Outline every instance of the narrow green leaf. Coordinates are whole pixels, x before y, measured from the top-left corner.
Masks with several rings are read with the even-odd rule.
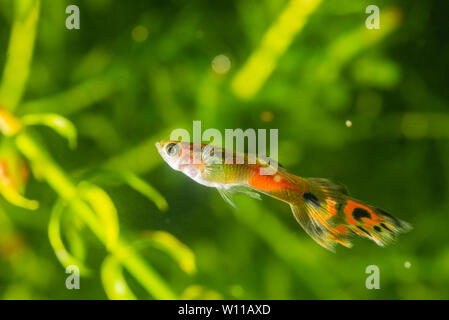
[[[110,255],[104,259],[101,269],[101,277],[104,289],[109,299],[114,300],[136,300],[136,297],[127,284],[127,283],[123,276],[123,270],[121,264],[114,256]]]
[[[130,172],[125,171],[103,170],[99,170],[94,172],[88,173],[84,178],[91,180],[95,180],[115,182],[121,182],[125,183],[135,190],[140,193],[146,197],[151,201],[155,203],[159,210],[164,211],[168,209],[168,204],[165,198],[154,188],[148,183],[135,174]]]
[[[23,124],[28,125],[43,125],[49,127],[68,140],[69,147],[73,149],[76,147],[77,137],[77,132],[75,127],[71,121],[66,118],[56,114],[30,114],[22,117],[21,120]]]
[[[65,232],[66,240],[67,238],[68,247],[73,256],[82,261],[84,261],[86,257],[86,246],[83,235],[81,233],[84,227],[83,222],[79,218],[79,217],[75,215],[73,211],[70,211],[70,222],[73,226],[71,228],[67,228]]]
[[[146,261],[136,252],[135,248],[120,241],[113,252],[114,255],[121,263],[136,279],[146,290],[151,295],[156,299],[167,299],[172,300],[177,299],[177,295],[173,291],[173,290],[150,264]]]
[[[7,201],[12,204],[26,209],[32,210],[36,210],[39,206],[39,202],[35,200],[31,200],[26,198],[19,193],[14,189],[8,186],[0,185],[0,192]]]
[[[63,266],[66,267],[70,265],[74,265],[78,266],[82,275],[86,275],[90,274],[90,270],[84,265],[83,261],[76,258],[67,250],[62,240],[60,232],[61,226],[61,220],[63,211],[66,206],[62,200],[57,200],[56,204],[55,204],[51,213],[49,222],[48,231],[49,240],[52,247],[58,259]]]
[[[39,164],[43,176],[51,187],[58,193],[60,197],[68,201],[70,207],[73,211],[100,240],[105,244],[104,223],[98,217],[90,206],[83,199],[79,197],[79,189],[72,182],[67,175],[54,161],[43,146],[28,132],[25,131],[18,134],[15,140],[19,149],[34,167]],[[135,249],[122,240],[119,239],[112,252],[133,277],[156,299],[176,299],[177,297],[173,290],[151,265],[144,260],[136,251]],[[57,233],[59,236],[59,229],[57,229]],[[58,249],[64,246],[59,245]]]
[[[171,234],[167,232],[163,231],[148,231],[143,233],[142,237],[135,242],[137,246],[143,247],[148,245],[158,249],[164,252],[172,258],[178,265],[182,270],[188,274],[194,274],[196,271],[196,266],[194,253],[184,244]]]
[[[36,0],[17,0],[13,2],[15,7],[15,15],[8,46],[7,56],[7,60],[4,68],[2,80],[0,87],[0,100],[2,104],[7,110],[12,111],[18,106],[25,90],[26,84],[30,71],[30,67],[34,50],[35,38],[39,19],[40,5],[40,1]]]
[[[104,224],[104,233],[107,248],[110,249],[114,247],[117,242],[119,235],[119,223],[117,211],[114,204],[108,194],[104,190],[97,186],[86,181],[84,181],[79,184],[79,190],[82,196],[90,205]]]

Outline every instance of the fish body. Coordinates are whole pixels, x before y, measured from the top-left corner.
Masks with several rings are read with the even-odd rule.
[[[259,200],[261,193],[289,204],[296,220],[313,239],[322,246],[332,251],[337,243],[351,248],[351,237],[356,235],[370,239],[383,246],[395,240],[399,233],[403,233],[411,229],[409,224],[396,218],[379,208],[372,206],[350,197],[345,187],[341,184],[320,178],[304,178],[294,175],[272,160],[267,158],[262,159],[252,155],[227,150],[209,145],[175,141],[163,141],[156,143],[156,147],[164,160],[175,170],[182,172],[200,184],[217,189],[225,201],[236,207],[232,197],[236,193],[243,193]]]

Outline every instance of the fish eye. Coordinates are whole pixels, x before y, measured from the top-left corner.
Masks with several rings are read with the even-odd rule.
[[[171,143],[166,146],[166,153],[171,157],[178,155],[180,150],[178,145],[175,143]]]

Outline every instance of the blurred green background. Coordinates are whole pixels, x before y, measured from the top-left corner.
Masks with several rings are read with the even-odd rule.
[[[170,0],[121,2],[109,0],[74,1],[0,0],[0,63],[3,73],[0,89],[0,186],[0,299],[101,299],[112,298],[271,299],[449,299],[449,245],[447,241],[449,202],[449,119],[447,5],[444,1],[373,1],[264,0],[206,1]],[[399,242],[384,249],[359,238],[351,250],[339,246],[336,255],[318,246],[295,222],[287,205],[265,196],[262,202],[239,195],[237,211],[224,202],[215,190],[201,186],[164,164],[153,145],[158,139],[167,139],[174,128],[192,129],[192,120],[202,120],[202,128],[279,128],[279,161],[292,172],[303,177],[321,177],[344,182],[353,196],[374,204],[411,223],[415,230],[400,237]],[[66,265],[79,265],[81,273],[80,290],[66,290]],[[367,30],[365,8],[372,3],[380,7],[380,30]],[[67,30],[65,8],[72,3],[80,7],[80,29]],[[367,290],[365,268],[371,264],[380,267],[380,290]]]

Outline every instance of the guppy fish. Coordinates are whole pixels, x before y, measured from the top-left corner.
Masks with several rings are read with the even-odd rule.
[[[409,231],[412,227],[407,223],[396,218],[379,208],[372,206],[350,197],[345,186],[329,180],[320,178],[304,178],[291,174],[283,167],[279,165],[274,167],[272,162],[254,156],[255,161],[248,161],[249,155],[244,153],[230,152],[220,148],[209,145],[175,141],[164,141],[156,142],[156,147],[164,160],[175,170],[182,172],[197,182],[203,185],[216,188],[225,200],[235,207],[233,200],[233,193],[243,193],[259,200],[261,193],[289,204],[293,214],[297,221],[314,240],[323,247],[333,251],[337,243],[347,247],[351,247],[351,236],[356,235],[370,239],[382,246],[394,241],[398,234]],[[270,167],[274,169],[271,175],[261,174],[261,169]]]

